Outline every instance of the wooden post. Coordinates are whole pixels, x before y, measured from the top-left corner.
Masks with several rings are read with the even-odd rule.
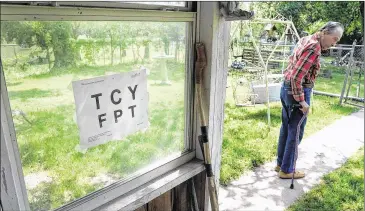
[[[299,42],[300,38],[300,37],[296,29],[296,27],[295,27],[293,22],[290,23],[293,29],[298,40]]]
[[[346,73],[344,81],[343,86],[340,97],[340,101],[339,104],[342,105],[342,103],[344,96],[348,80],[348,76],[349,76],[351,70],[349,69],[352,67],[353,63],[353,55],[356,44],[356,41],[354,41],[352,47],[350,55],[349,62],[346,68]],[[351,86],[351,85],[352,84],[348,85]]]
[[[5,83],[5,79],[2,64],[0,60],[0,69],[1,103],[0,101],[1,119],[0,135],[1,143],[1,168],[0,175],[1,201],[1,205],[4,210],[30,210],[25,184],[20,158],[18,153],[18,145],[15,138],[15,130],[13,120],[11,116],[9,96],[7,90]]]
[[[15,64],[19,63],[18,62],[18,59],[16,51],[16,45],[13,45],[13,50],[15,58]]]
[[[198,2],[198,31],[197,42],[201,42],[205,44],[207,60],[207,65],[203,74],[203,86],[204,84],[203,96],[205,100],[206,109],[208,114],[208,136],[210,141],[212,166],[216,181],[217,187],[219,187],[219,181],[221,158],[221,151],[223,135],[224,109],[228,68],[229,34],[230,23],[224,21],[223,17],[220,15],[218,2]],[[206,210],[210,210],[210,205],[209,196],[206,184],[205,204]],[[201,150],[197,140],[197,151]],[[199,151],[197,156],[198,157],[202,158],[201,154]]]
[[[350,78],[348,83],[348,87],[346,95],[344,102],[346,103],[348,98],[349,92],[352,86],[352,81],[354,72],[353,68],[356,68],[354,61],[354,57],[353,56],[356,46],[356,41],[354,41],[349,60],[349,65],[348,63],[349,68],[349,72]]]

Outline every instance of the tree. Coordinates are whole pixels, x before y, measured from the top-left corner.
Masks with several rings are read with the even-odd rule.
[[[75,42],[76,41],[72,39],[72,30],[71,23],[69,22],[41,22],[41,23],[50,25],[49,26],[49,31],[51,42],[50,42],[53,50],[55,59],[54,63],[54,67],[58,68],[61,67],[65,67],[72,66],[76,64]]]
[[[51,67],[50,58],[51,48],[53,51],[54,56],[55,60],[54,63],[54,67],[64,67],[76,64],[75,53],[71,35],[71,24],[68,22],[48,22],[40,21],[42,22],[34,21],[30,22],[24,21],[22,22],[2,22],[1,27],[3,38],[1,38],[9,42],[14,42],[21,46],[29,47],[34,46],[38,46],[42,48],[40,49],[46,50],[49,67]]]
[[[37,43],[36,43],[42,50],[46,50],[46,57],[48,62],[49,68],[50,70],[51,68],[50,50],[51,44],[51,37],[50,30],[51,32],[51,27],[48,23],[38,22],[31,22],[32,28],[34,35],[36,38]]]
[[[178,59],[178,51],[179,53],[181,43],[184,41],[185,35],[185,24],[179,23],[172,23],[170,27],[170,30],[168,31],[168,35],[171,40],[171,41],[175,43],[175,61],[179,60]]]
[[[362,29],[362,33],[364,36],[365,31],[364,24],[364,1],[361,1],[360,6],[361,19]],[[365,38],[363,38],[363,43],[365,43]]]
[[[114,61],[114,53],[117,46],[118,40],[120,37],[120,27],[118,23],[112,22],[113,23],[108,23],[106,26],[107,35],[110,41],[110,51],[111,65],[113,65]]]
[[[1,22],[1,42],[10,43],[14,43],[14,42],[21,46],[26,47],[27,47],[31,46],[33,42],[32,37],[35,35],[32,33],[25,33],[27,32],[31,32],[31,26],[28,24],[23,24],[19,22],[12,22],[5,21]],[[14,48],[15,64],[19,63],[18,62],[18,57],[16,53],[15,46]]]
[[[152,42],[156,33],[156,28],[154,24],[155,23],[149,23],[145,25],[144,25],[143,29],[140,29],[144,31],[141,34],[141,43],[144,48],[144,53],[143,60],[150,60],[150,45]]]
[[[341,23],[345,26],[345,31],[342,42],[351,44],[354,39],[359,40],[362,36],[361,30],[362,24],[360,8],[360,2],[341,2],[337,1],[319,2],[305,2],[259,2],[253,4],[253,9],[257,11],[259,16],[268,17],[274,17],[278,13],[292,20],[298,31],[317,31],[322,23],[330,21],[336,21]]]
[[[163,45],[163,52],[167,55],[171,54],[170,53],[169,51],[170,43],[171,41],[169,36],[169,32],[171,29],[171,23],[159,23],[158,26],[157,36],[160,40]]]
[[[106,58],[105,47],[109,41],[107,38],[108,37],[107,32],[107,23],[103,22],[88,22],[86,27],[85,32],[88,38],[95,39],[95,44],[98,46],[100,46],[100,49],[103,49],[104,65],[106,65]]]
[[[121,31],[120,36],[118,41],[119,51],[120,63],[123,63],[123,59],[126,55],[126,50],[129,44],[128,41],[127,37],[130,31],[131,26],[130,25],[129,23],[121,23]]]
[[[32,26],[28,23],[30,22],[18,22],[2,21],[1,24],[1,39],[6,42],[9,43],[14,43],[14,42],[21,46],[28,47],[32,46],[34,43],[32,39],[34,35],[34,34],[32,30]]]
[[[150,59],[150,43],[152,42],[155,35],[155,30],[153,29],[157,27],[152,23],[147,23],[131,22],[128,28],[128,30],[126,30],[127,34],[125,34],[125,37],[128,37],[126,43],[132,47],[132,50],[134,58],[134,62],[138,62],[138,60],[142,60],[141,61]],[[143,58],[140,54],[141,47],[144,48],[144,53]]]
[[[167,55],[170,54],[170,44],[174,42],[176,46],[175,49],[175,57],[177,57],[177,53],[180,47],[181,42],[184,40],[185,36],[185,25],[181,23],[174,23],[168,22],[170,23],[159,23],[157,27],[158,29],[156,36],[159,38],[159,42],[155,44],[159,45],[160,42],[163,46],[164,53]]]

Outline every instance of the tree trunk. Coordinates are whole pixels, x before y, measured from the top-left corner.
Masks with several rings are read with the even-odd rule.
[[[63,55],[62,51],[54,49],[54,57],[55,59],[54,63],[54,67],[58,68],[63,66],[62,63],[63,63],[62,58],[62,53]]]
[[[114,60],[113,56],[114,52],[113,47],[112,43],[113,45],[113,40],[111,37],[110,45],[110,49],[111,53],[110,51],[111,61],[111,67],[113,64],[113,58]]]
[[[104,62],[104,67],[106,64],[106,54],[104,46],[103,47]]]
[[[77,50],[77,61],[80,61],[81,63],[82,59],[82,53],[81,48],[80,46]]]
[[[121,65],[122,61],[122,49],[120,44],[119,46],[119,54],[120,60],[119,62]]]
[[[15,58],[15,65],[18,63],[18,59],[16,51],[16,46],[13,46],[13,50]]]
[[[49,71],[51,69],[51,65],[50,52],[49,48],[47,45],[46,52],[47,53],[46,57],[48,61]]]
[[[133,46],[133,43],[132,45],[131,48],[132,46],[133,60],[135,64],[136,62],[136,54],[135,50]]]
[[[169,55],[169,42],[164,42],[164,50],[166,55]]]
[[[123,49],[122,54],[123,61],[124,61],[124,57],[128,56],[127,55],[127,53],[126,49]]]
[[[362,19],[361,17],[362,29],[362,31],[363,37],[364,35],[365,31],[364,26],[364,1],[361,1],[360,4],[360,9],[361,15]],[[363,38],[363,44],[365,44],[365,38],[364,36]]]
[[[177,63],[178,59],[179,49],[180,45],[179,41],[176,41],[175,52],[175,60]]]
[[[144,58],[145,60],[149,60],[150,58],[150,50],[149,45],[148,43],[145,47]]]
[[[135,46],[137,47],[137,62],[140,61],[142,61],[142,57],[140,55],[140,46],[139,45]]]
[[[95,54],[95,49],[93,46],[92,51],[92,62],[95,66],[96,65],[95,56],[96,52]]]

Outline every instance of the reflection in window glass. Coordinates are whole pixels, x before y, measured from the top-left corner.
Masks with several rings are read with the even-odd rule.
[[[163,159],[179,156],[185,149],[184,143],[185,116],[184,112],[185,70],[186,23],[106,22],[24,22],[9,22],[1,21],[1,55],[13,116],[31,210],[47,210],[56,208],[133,174],[159,162]],[[75,114],[75,108],[72,85],[72,81],[116,73],[136,70],[146,68],[148,74],[149,110],[149,120],[151,124],[147,131],[131,135],[123,140],[118,140],[89,149],[85,154],[74,149],[79,143],[79,137]]]
[[[143,4],[156,5],[171,6],[186,7],[187,3],[188,2],[180,1],[164,1],[160,2],[156,1],[151,1],[149,2],[123,2],[126,3]]]

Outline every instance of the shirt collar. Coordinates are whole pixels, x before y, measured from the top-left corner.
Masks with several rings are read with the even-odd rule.
[[[319,41],[320,39],[320,34],[321,33],[317,32],[316,33],[312,35],[312,39],[317,40]]]

